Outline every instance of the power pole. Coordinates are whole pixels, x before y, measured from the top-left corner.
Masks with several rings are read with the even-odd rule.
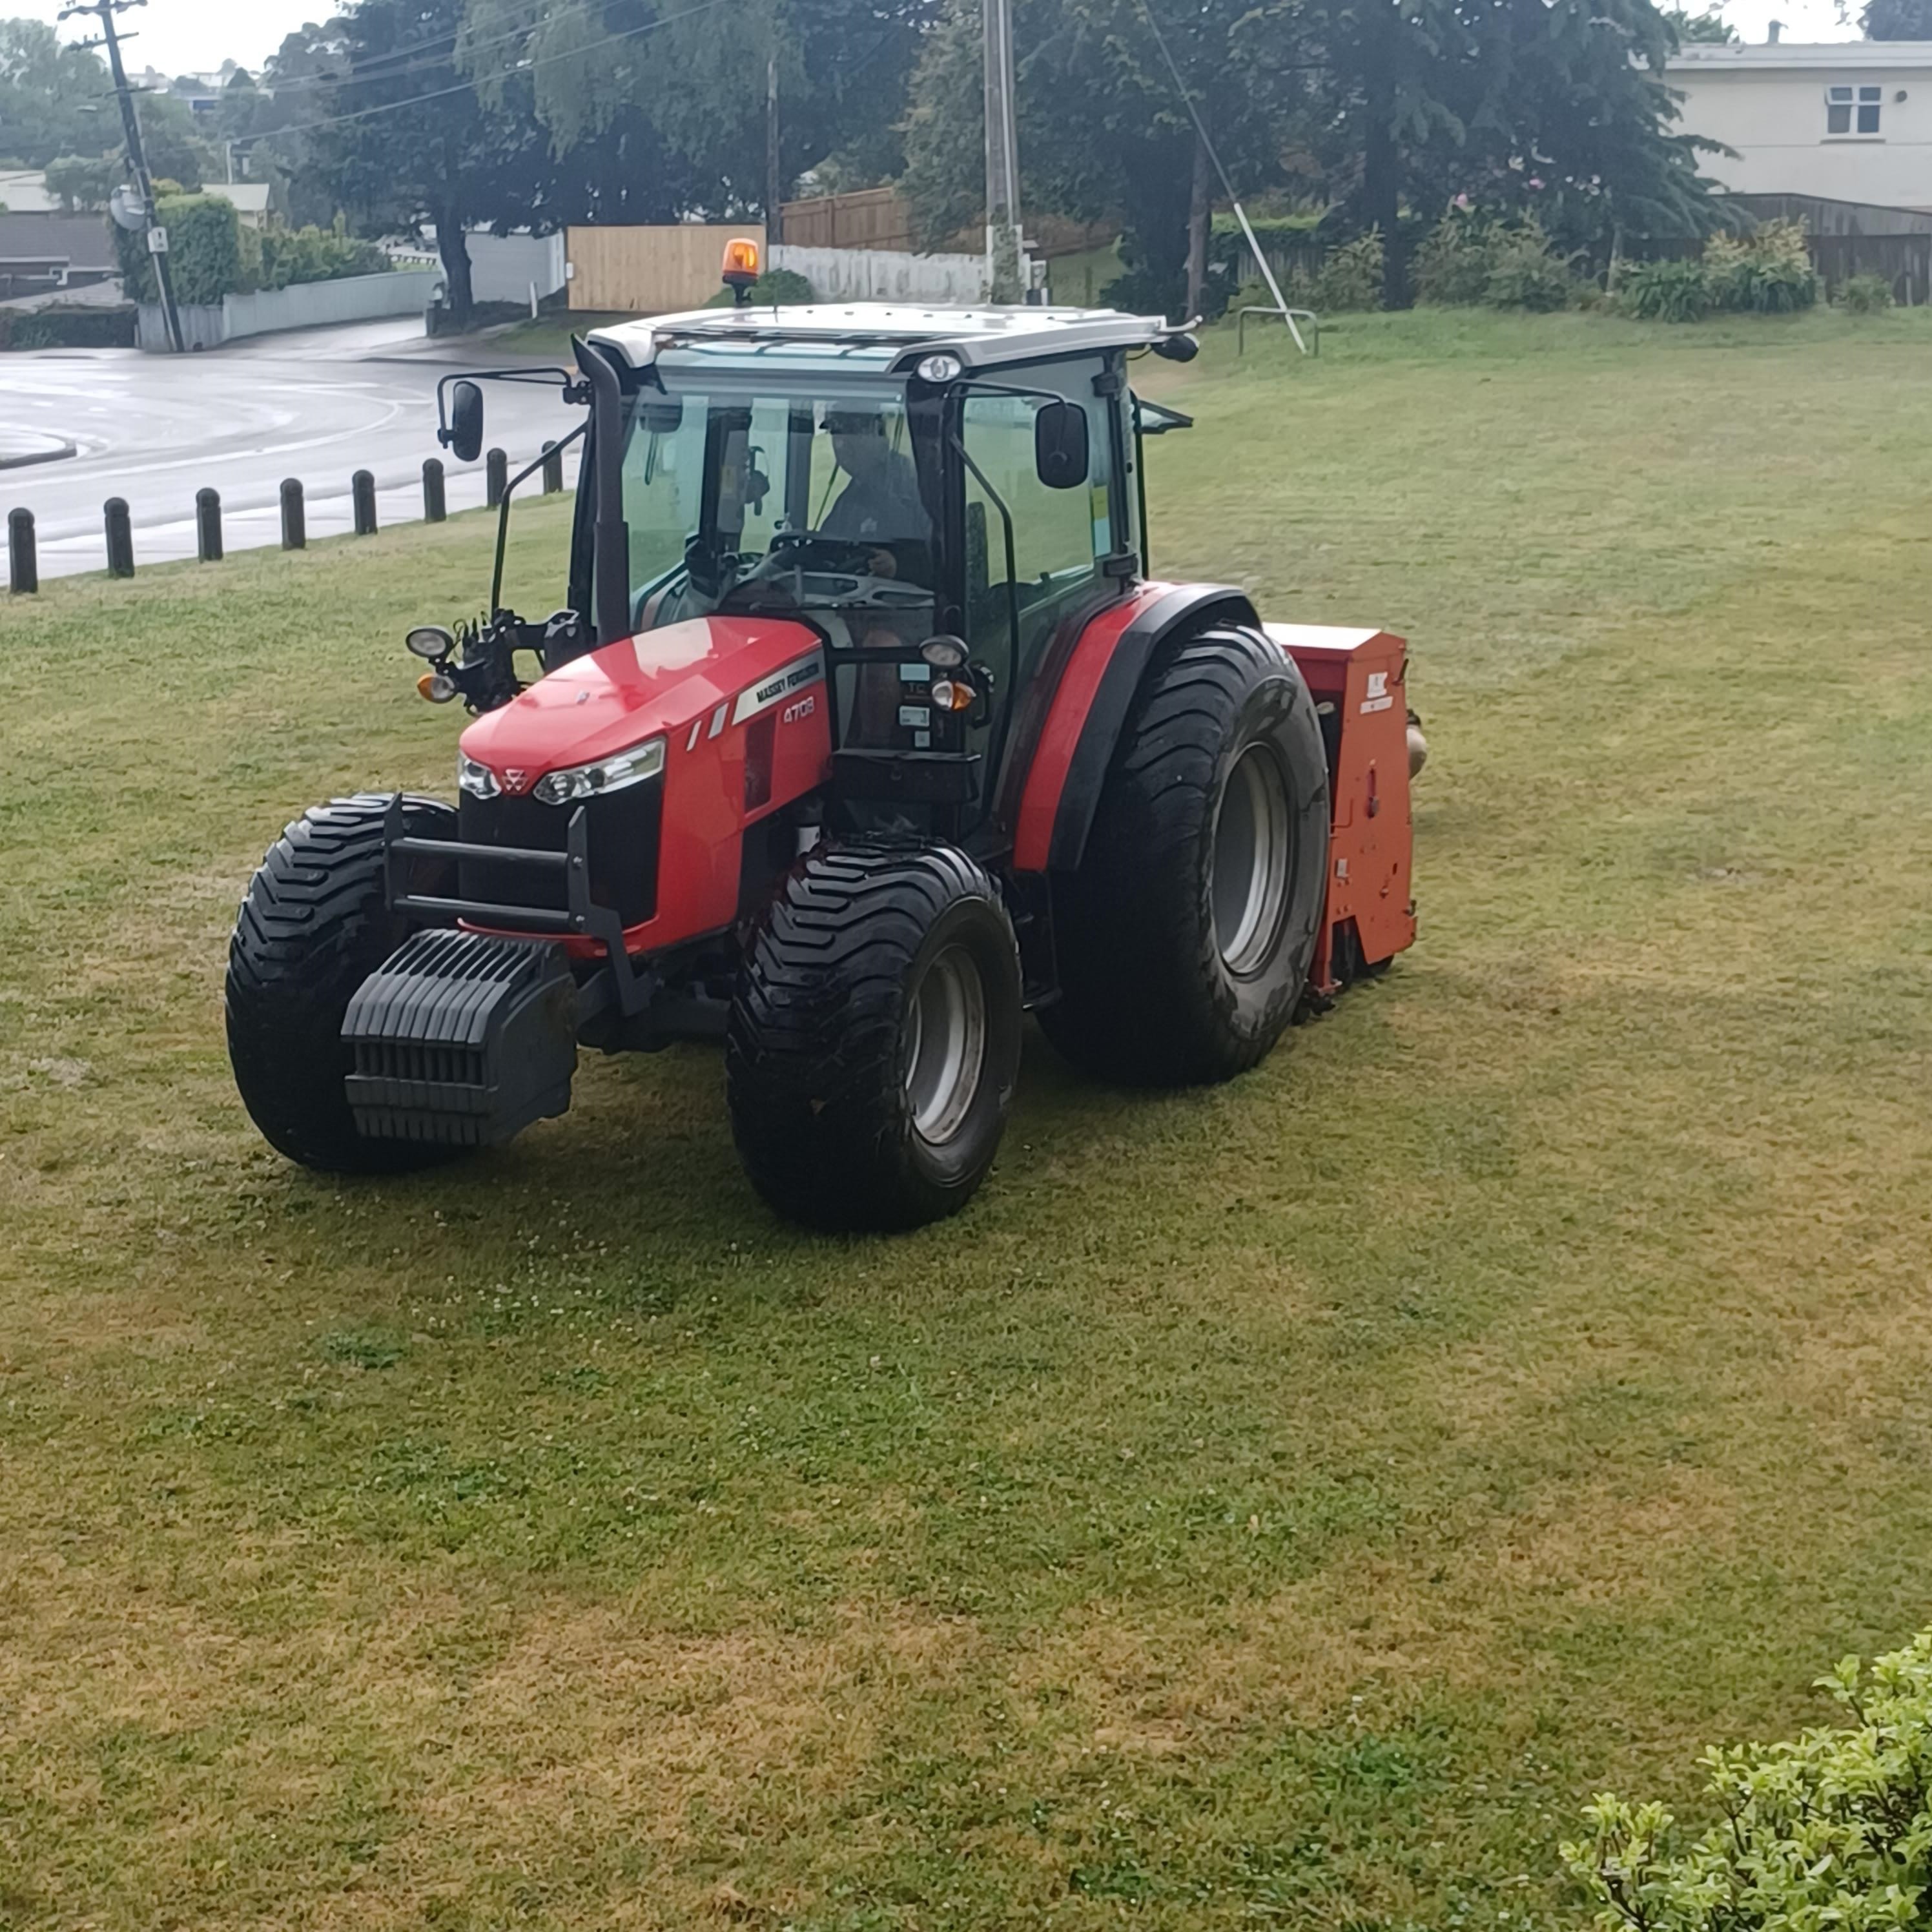
[[[59,16],[62,21],[84,14],[97,17],[102,25],[103,40],[88,45],[105,46],[119,104],[130,164],[146,210],[147,244],[156,272],[171,346],[176,353],[184,353],[186,346],[172,283],[166,228],[157,224],[154,182],[147,165],[134,92],[128,82],[115,16],[133,6],[146,4],[145,0],[77,0]]]
[[[991,298],[995,303],[1017,303],[1023,298],[1022,266],[1023,251],[1015,94],[1015,61],[1010,0],[984,0],[987,241]]]
[[[780,121],[777,59],[775,50],[769,58],[767,81],[766,218],[768,261],[770,250],[782,243],[782,186],[780,154]]]

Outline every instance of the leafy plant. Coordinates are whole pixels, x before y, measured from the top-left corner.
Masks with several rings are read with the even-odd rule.
[[[1551,310],[1567,306],[1577,286],[1570,258],[1557,254],[1534,214],[1504,219],[1460,202],[1453,205],[1417,250],[1413,269],[1418,298],[1426,304]]]
[[[1712,308],[1710,289],[1703,262],[1692,259],[1672,259],[1626,265],[1617,287],[1617,306],[1622,312],[1641,320],[1688,323],[1700,319]]]
[[[1385,255],[1383,238],[1378,230],[1373,230],[1329,250],[1319,268],[1306,279],[1307,305],[1322,314],[1380,309],[1383,303]]]
[[[1839,289],[1837,300],[1850,314],[1866,314],[1882,311],[1893,305],[1892,284],[1883,275],[1869,274],[1850,277]]]
[[[330,230],[310,226],[294,230],[270,228],[256,236],[244,232],[244,274],[252,264],[254,286],[272,291],[298,285],[385,272],[392,268],[391,261],[375,244],[352,238],[339,226]]]
[[[755,305],[790,305],[809,304],[815,300],[815,293],[807,278],[794,270],[772,268],[761,272],[751,292],[751,302]],[[732,291],[724,288],[712,296],[704,305],[709,308],[728,308],[732,306],[735,298]]]
[[[1810,1730],[1788,1743],[1712,1748],[1702,1759],[1723,1821],[1684,1846],[1675,1819],[1660,1803],[1634,1806],[1606,1793],[1586,1808],[1589,1837],[1562,1847],[1564,1859],[1598,1901],[1597,1924],[1610,1932],[1864,1932],[1923,1926],[1932,1850],[1932,1629],[1862,1672],[1858,1658],[1848,1658],[1820,1683],[1852,1719],[1849,1725]]]
[[[1766,314],[1789,313],[1814,306],[1818,297],[1818,279],[1810,260],[1804,223],[1797,220],[1767,222],[1746,236],[1714,235],[1705,245],[1703,263],[1714,308]]]
[[[212,195],[157,196],[156,214],[168,232],[172,278],[177,300],[185,306],[218,304],[224,295],[242,291],[250,284],[244,275],[241,229],[236,206]],[[116,230],[117,245],[128,293],[137,302],[150,303],[159,301],[158,286],[144,235]]]

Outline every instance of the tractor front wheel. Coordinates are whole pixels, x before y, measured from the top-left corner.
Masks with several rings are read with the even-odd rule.
[[[412,933],[434,922],[395,914],[387,906],[383,832],[389,797],[364,794],[310,809],[272,848],[252,880],[232,938],[226,988],[226,1033],[232,1070],[244,1106],[264,1138],[290,1160],[320,1172],[398,1174],[446,1161],[464,1149],[364,1136],[358,1130],[344,1089],[353,1055],[340,1036],[347,1006],[356,991]],[[404,831],[412,838],[455,839],[458,815],[446,804],[412,796],[404,800]],[[441,861],[417,872],[420,889],[445,897],[455,892],[454,863],[442,879]]]
[[[1291,1022],[1311,966],[1324,903],[1329,832],[1328,766],[1316,707],[1298,669],[1263,636],[1230,626],[1186,638],[1152,666],[1132,707],[1102,790],[1081,866],[1055,890],[1054,934],[1063,997],[1040,1014],[1043,1030],[1067,1058],[1092,1076],[1130,1085],[1180,1086],[1229,1079],[1262,1060]]]
[[[726,1041],[728,1094],[734,1137],[749,1179],[766,1202],[788,1218],[829,1232],[886,1231],[915,1227],[958,1211],[977,1190],[996,1156],[1018,1072],[1022,994],[1015,932],[996,885],[981,867],[956,848],[857,846],[819,849],[800,861],[759,923],[745,961]]]

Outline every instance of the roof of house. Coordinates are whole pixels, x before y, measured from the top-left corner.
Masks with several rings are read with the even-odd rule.
[[[207,195],[227,200],[244,213],[266,214],[272,192],[269,183],[206,183],[202,191]]]
[[[770,353],[774,358],[802,350],[875,366],[896,364],[916,350],[928,355],[944,350],[970,370],[1102,349],[1142,347],[1185,332],[1157,318],[1137,317],[1108,310],[1022,307],[968,309],[854,303],[704,310],[656,316],[596,331],[591,340],[616,350],[634,368],[650,366],[662,351],[684,348]]]
[[[74,268],[98,269],[114,268],[118,262],[105,218],[97,214],[73,216],[38,213],[0,214],[0,260],[64,260]]]
[[[1690,44],[1684,46],[1666,63],[1669,73],[1754,70],[1808,71],[1820,70],[1898,70],[1932,68],[1932,40],[1851,40],[1829,43]]]

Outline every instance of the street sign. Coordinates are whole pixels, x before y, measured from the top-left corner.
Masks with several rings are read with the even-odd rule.
[[[168,254],[170,244],[168,231],[164,226],[155,226],[148,231],[147,240],[149,253],[157,256]]]

